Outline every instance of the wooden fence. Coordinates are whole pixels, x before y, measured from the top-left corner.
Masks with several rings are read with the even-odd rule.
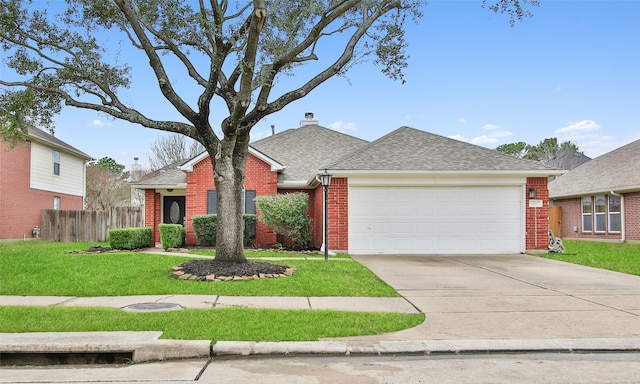
[[[109,229],[136,227],[144,226],[144,210],[140,207],[115,207],[105,211],[86,211],[41,209],[41,221],[40,236],[42,240],[52,241],[69,242],[79,241],[86,242],[101,242],[108,241],[108,233]]]

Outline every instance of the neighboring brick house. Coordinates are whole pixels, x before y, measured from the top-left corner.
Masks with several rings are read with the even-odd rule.
[[[317,176],[326,169],[334,176],[329,191],[328,214],[328,248],[333,251],[346,251],[352,254],[457,254],[517,253],[535,249],[547,249],[548,211],[547,177],[563,173],[534,162],[515,158],[492,150],[406,127],[401,128],[372,143],[320,126],[311,114],[300,126],[251,143],[247,163],[245,183],[245,208],[248,213],[256,211],[252,198],[257,195],[302,191],[309,194],[309,214],[313,222],[313,245],[321,247],[324,236],[324,194]],[[191,216],[215,212],[215,193],[210,158],[203,154],[155,178],[136,183],[135,188],[146,189],[145,222],[154,227],[155,241],[160,241],[156,225],[162,222],[184,222],[187,232],[187,244],[195,244]],[[288,241],[260,223],[257,229],[256,245],[267,246]],[[169,217],[170,207],[179,214]]]
[[[0,150],[0,210],[3,214],[3,219],[0,223],[0,239],[30,239],[35,237],[33,229],[37,226],[41,227],[41,209],[82,210],[84,206],[86,175],[85,163],[93,158],[88,155],[47,133],[37,128],[30,128],[26,136],[26,140],[9,149],[8,144],[3,141]]]
[[[640,241],[640,139],[596,158],[549,182],[549,191],[553,206],[561,208],[561,225],[562,237],[566,239],[581,239],[615,241]]]

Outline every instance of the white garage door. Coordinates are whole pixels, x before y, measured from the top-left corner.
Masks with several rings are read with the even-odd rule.
[[[376,187],[350,186],[349,191],[349,254],[467,254],[518,253],[523,249],[524,237],[521,196],[521,186],[479,187]]]

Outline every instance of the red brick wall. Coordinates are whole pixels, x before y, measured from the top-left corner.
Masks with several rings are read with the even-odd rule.
[[[186,243],[192,245],[196,243],[196,240],[192,225],[192,217],[195,215],[207,214],[207,191],[215,189],[213,178],[213,167],[209,158],[207,157],[194,166],[193,172],[187,173],[186,214],[187,219],[186,226],[187,234]],[[277,173],[271,171],[270,165],[250,154],[247,160],[245,181],[244,184],[246,190],[255,190],[257,195],[274,194],[277,192]],[[255,244],[261,246],[267,246],[276,244],[277,240],[274,232],[259,221],[257,225]]]
[[[572,198],[570,199],[554,200],[553,205],[562,207],[562,216],[563,238],[570,239],[611,240],[621,240],[622,234],[616,233],[582,232],[581,198]],[[636,193],[624,194],[624,228],[626,235],[626,240],[640,240],[640,192],[634,192]],[[574,228],[577,228],[577,232]]]
[[[0,147],[0,210],[3,214],[3,218],[0,222],[0,239],[16,239],[33,238],[32,231],[34,226],[41,226],[41,209],[54,209],[54,196],[60,197],[60,209],[67,210],[83,210],[83,197],[35,189],[30,189],[30,166],[31,150],[29,144],[21,144],[6,152],[5,142]]]
[[[348,178],[333,178],[329,190],[329,215],[328,219],[329,223],[328,238],[329,249],[334,250],[339,250],[343,251],[348,250]]]
[[[311,196],[313,196],[314,204],[310,204],[310,208],[312,208],[314,221],[313,222],[313,238],[312,242],[313,246],[317,247],[321,247],[324,240],[323,226],[324,220],[324,213],[323,209],[324,201],[324,193],[322,185],[318,185],[316,189],[310,192],[310,203],[311,201]]]
[[[153,243],[160,243],[160,234],[158,230],[158,226],[161,221],[161,196],[152,189],[146,189],[145,192],[145,226],[152,228],[153,234]]]
[[[328,204],[329,208],[328,217],[328,249],[333,250],[347,251],[348,247],[348,178],[333,178],[328,193]],[[324,240],[323,225],[324,227],[324,213],[323,209],[324,201],[324,191],[322,186],[318,185],[311,195],[314,196],[315,204],[313,205],[314,217],[314,226],[313,241],[315,246],[320,247]]]
[[[640,240],[640,192],[624,194],[625,216],[625,224],[626,240]]]
[[[526,206],[526,244],[525,246],[527,250],[540,250],[548,248],[549,212],[549,196],[546,177],[528,178],[525,190]],[[537,208],[529,207],[529,191],[532,187],[536,193],[535,200],[543,200],[543,206]]]

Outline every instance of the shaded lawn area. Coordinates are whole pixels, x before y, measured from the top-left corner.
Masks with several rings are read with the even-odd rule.
[[[238,296],[341,296],[398,297],[397,292],[360,264],[351,260],[296,260],[274,261],[274,263],[289,265],[297,270],[292,277],[234,282],[201,282],[178,280],[171,276],[172,267],[190,260],[184,257],[147,254],[139,252],[126,252],[87,254],[69,254],[69,250],[87,250],[92,243],[63,243],[31,241],[27,242],[0,242],[0,256],[1,274],[0,295],[40,295],[63,296],[115,296],[169,294],[204,294]]]
[[[562,240],[567,254],[556,253],[540,254],[540,256],[551,259],[563,261],[597,268],[610,270],[623,273],[640,276],[640,244],[634,243],[613,243],[571,240]]]
[[[236,308],[202,309],[188,309],[176,311],[145,313],[133,313],[111,308],[61,307],[30,307],[6,306],[0,308],[0,332],[77,332],[100,331],[162,331],[162,339],[171,339],[227,341],[315,341],[321,338],[376,334],[396,331],[416,326],[424,321],[424,314],[346,312],[315,310],[283,310]]]

